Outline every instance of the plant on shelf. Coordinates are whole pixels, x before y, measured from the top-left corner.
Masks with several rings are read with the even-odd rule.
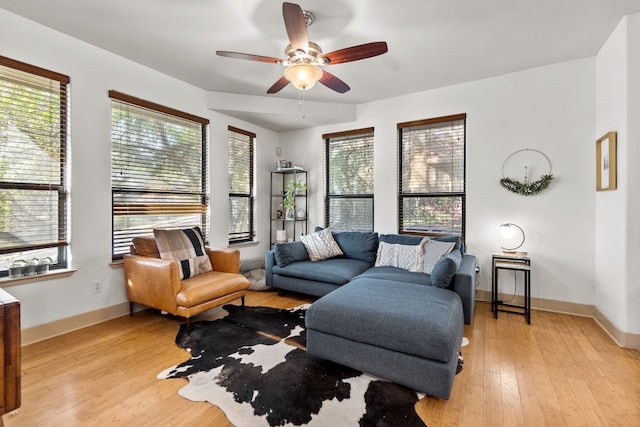
[[[292,180],[286,182],[284,189],[284,195],[283,199],[280,204],[285,208],[285,219],[295,219],[295,198],[298,193],[302,191],[308,190],[309,186],[301,180],[298,181]]]

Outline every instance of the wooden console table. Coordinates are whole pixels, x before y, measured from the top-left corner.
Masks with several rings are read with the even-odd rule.
[[[0,335],[2,338],[2,344],[0,350],[0,427],[4,425],[2,419],[2,415],[15,410],[21,406],[21,339],[20,316],[20,302],[2,288],[0,288]]]

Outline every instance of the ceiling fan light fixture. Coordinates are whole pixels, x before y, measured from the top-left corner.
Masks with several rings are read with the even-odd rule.
[[[300,90],[307,90],[312,88],[315,84],[318,81],[323,77],[323,71],[319,66],[311,64],[295,64],[286,68],[284,72],[284,77],[293,84],[293,86]]]

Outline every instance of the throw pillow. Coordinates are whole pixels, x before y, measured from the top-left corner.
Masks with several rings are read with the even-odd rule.
[[[330,258],[341,255],[343,255],[343,253],[333,237],[330,229],[328,228],[311,234],[301,236],[301,240],[308,254],[311,261],[317,261]]]
[[[458,250],[453,250],[451,253],[437,261],[432,270],[431,276],[430,277],[432,285],[439,287],[448,288],[461,263],[462,259],[462,253]]]
[[[280,243],[276,243],[274,246],[274,255],[277,265],[283,267],[294,262],[308,260],[309,256],[304,245],[301,241],[294,241],[296,242]]]
[[[424,249],[422,245],[408,245],[392,244],[380,241],[375,264],[376,267],[385,266],[389,266],[415,272],[418,272],[422,270],[422,253]]]
[[[450,253],[454,247],[456,243],[454,242],[446,242],[435,240],[428,240],[425,249],[424,253],[423,268],[423,272],[427,274],[431,274],[434,267],[438,260]]]
[[[177,261],[179,265],[180,279],[186,279],[205,272],[212,271],[212,266],[209,257],[206,253],[204,247],[204,239],[201,231],[199,227],[184,229],[175,229],[169,230],[157,229],[153,231],[159,251],[161,259]]]

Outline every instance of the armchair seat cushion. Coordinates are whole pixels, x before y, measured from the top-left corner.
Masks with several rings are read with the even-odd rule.
[[[248,287],[248,282],[246,278],[239,274],[211,271],[212,272],[203,273],[188,279],[182,280],[182,287],[176,296],[176,301],[179,306],[187,307],[193,307],[206,302],[247,289]]]

